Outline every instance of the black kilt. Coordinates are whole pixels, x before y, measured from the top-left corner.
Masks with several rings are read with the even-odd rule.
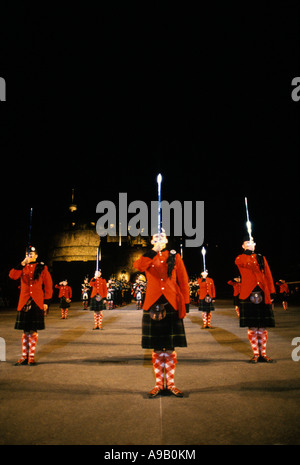
[[[142,348],[147,349],[172,349],[176,347],[187,347],[187,344],[183,320],[179,318],[178,313],[171,305],[165,305],[166,313],[165,318],[159,321],[151,319],[149,311],[143,311],[142,326]]]
[[[240,300],[239,306],[240,314],[240,327],[253,327],[258,328],[275,327],[275,320],[273,311],[272,304],[265,304],[264,297],[261,303],[257,304],[252,303],[249,298],[245,300]]]
[[[70,303],[66,302],[66,298],[65,297],[61,297],[60,301],[60,305],[59,308],[64,309],[68,308],[70,307]]]
[[[22,330],[26,332],[33,331],[41,330],[45,329],[44,318],[44,311],[39,308],[33,300],[31,303],[31,309],[26,312],[24,311],[25,305],[21,311],[17,311],[17,315],[14,329]]]
[[[204,312],[210,313],[210,312],[215,310],[212,300],[210,301],[212,302],[206,302],[205,299],[200,299],[199,302],[199,306],[198,310]]]
[[[96,312],[101,311],[106,309],[106,305],[103,303],[103,299],[102,299],[99,301],[96,300],[96,296],[95,296],[91,298],[90,307],[90,311],[92,311]]]
[[[239,295],[237,295],[233,297],[233,305],[235,306],[239,306]]]
[[[284,301],[287,302],[288,300],[289,295],[285,292],[283,292],[279,294],[279,302],[283,303],[282,302]]]

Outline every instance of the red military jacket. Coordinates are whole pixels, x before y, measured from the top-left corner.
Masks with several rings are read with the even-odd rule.
[[[189,304],[189,281],[187,272],[181,256],[177,253],[175,257],[175,265],[171,275],[169,278],[167,273],[168,267],[167,261],[170,252],[168,250],[164,250],[158,254],[151,250],[150,256],[142,256],[132,264],[138,270],[146,273],[147,285],[145,299],[143,309],[147,310],[163,295],[176,311],[178,309],[178,314],[181,319],[186,316],[186,309],[185,304]]]
[[[233,281],[234,280],[230,280],[229,279],[228,284],[233,286],[233,291],[234,289],[233,295],[236,296],[240,294],[241,284],[241,282]]]
[[[59,293],[58,296],[59,298],[64,297],[67,299],[71,299],[72,297],[72,290],[70,286],[66,285],[67,286],[61,285],[55,285],[55,288],[59,289]]]
[[[235,263],[238,267],[241,275],[241,284],[240,299],[244,300],[248,298],[250,294],[256,286],[260,287],[264,293],[265,301],[266,304],[271,304],[271,294],[275,294],[275,289],[272,275],[269,266],[265,257],[262,257],[264,262],[264,272],[260,270],[260,268],[257,259],[257,254],[253,253],[249,254],[243,253],[236,258]]]
[[[282,293],[287,293],[288,295],[289,291],[289,288],[287,284],[285,283],[276,282],[276,286],[277,284],[280,288],[279,292]]]
[[[207,277],[204,281],[203,278],[199,278],[197,281],[199,285],[199,291],[198,289],[199,298],[200,300],[204,299],[208,294],[213,300],[215,298],[216,294],[215,289],[214,282],[212,278]]]
[[[53,293],[53,285],[52,278],[48,270],[47,266],[37,262],[33,262],[23,266],[21,265],[17,268],[13,268],[9,273],[9,277],[14,280],[21,279],[21,290],[17,310],[20,311],[31,297],[39,308],[43,310],[44,303],[49,305],[49,300],[51,300]],[[37,266],[41,267],[42,270],[37,279],[34,279],[34,273]]]
[[[89,285],[92,287],[91,298],[98,294],[103,298],[106,298],[107,296],[107,284],[106,280],[100,277],[101,278],[94,278],[90,281]]]

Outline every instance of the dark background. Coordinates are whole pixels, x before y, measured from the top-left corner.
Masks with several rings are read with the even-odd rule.
[[[1,238],[0,263],[1,279],[5,284],[8,270],[23,257],[27,239],[30,207],[34,208],[32,237],[40,250],[40,258],[46,255],[49,240],[67,213],[73,187],[79,212],[87,218],[97,221],[96,206],[101,200],[117,200],[119,192],[128,192],[128,200],[157,200],[156,175],[163,173],[162,198],[168,200],[205,200],[205,244],[207,248],[207,266],[211,276],[222,285],[237,274],[233,259],[240,253],[246,218],[244,200],[247,195],[257,250],[266,256],[275,279],[300,280],[299,221],[299,104],[291,99],[291,80],[299,74],[299,2],[281,2],[262,2],[245,6],[235,3],[207,6],[175,5],[171,2],[121,2],[99,7],[83,4],[65,6],[61,3],[3,5],[1,15],[0,75],[6,79],[8,101],[0,103],[1,199]],[[189,274],[199,273],[201,266],[200,249],[184,249],[184,258]]]

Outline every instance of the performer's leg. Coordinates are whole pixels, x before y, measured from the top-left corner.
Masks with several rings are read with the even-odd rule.
[[[163,390],[164,386],[164,379],[165,357],[165,353],[162,349],[161,351],[157,350],[158,351],[153,351],[152,356],[152,362],[154,370],[156,382],[155,387],[147,395],[151,398],[155,397]]]
[[[258,331],[258,339],[260,351],[261,358],[261,362],[262,361],[270,363],[274,361],[266,355],[266,348],[268,337],[268,333],[266,329],[264,328],[259,328]]]
[[[177,362],[177,355],[175,351],[172,352],[168,351],[165,354],[165,365],[166,377],[167,389],[173,394],[178,397],[183,397],[183,393],[175,386],[174,379],[175,373],[175,369]]]
[[[100,312],[94,312],[94,328],[92,329],[98,329],[98,313]]]
[[[64,319],[64,310],[65,309],[61,308],[61,319]]]
[[[203,328],[207,327],[207,312],[202,312],[203,326],[202,326]]]
[[[28,357],[29,339],[29,333],[25,332],[24,332],[22,336],[22,355],[21,359],[18,360],[15,365],[23,365],[28,364]]]
[[[102,329],[102,327],[103,313],[104,312],[100,311],[98,317],[98,321],[97,323],[99,328]]]
[[[28,362],[30,365],[34,365],[35,363],[34,359],[35,355],[35,352],[38,338],[38,334],[36,331],[32,331],[30,332],[29,341],[29,351]]]
[[[208,312],[207,315],[207,327],[210,328],[211,326],[211,312]]]
[[[67,319],[68,312],[68,308],[65,308],[64,311],[64,318]]]
[[[248,331],[248,338],[250,342],[253,353],[253,357],[250,361],[253,363],[257,363],[259,356],[258,336],[257,331],[259,330],[256,328],[249,328]]]

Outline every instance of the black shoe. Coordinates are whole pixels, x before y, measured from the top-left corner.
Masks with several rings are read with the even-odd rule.
[[[27,365],[28,363],[28,358],[24,359],[21,359],[17,361],[14,365],[15,366]]]
[[[38,364],[34,361],[30,361],[32,362],[28,362],[28,366],[35,366]]]
[[[264,363],[274,363],[275,361],[269,357],[267,356],[260,356],[259,361],[259,362]]]
[[[153,398],[157,396],[162,393],[163,390],[158,386],[156,386],[148,393],[148,397],[151,398]]]
[[[254,356],[250,359],[249,363],[253,363],[254,364],[258,363],[259,357],[260,356],[256,355]]]
[[[183,397],[183,393],[175,386],[171,386],[173,387],[168,388],[169,392],[171,392],[174,396],[179,397]]]

